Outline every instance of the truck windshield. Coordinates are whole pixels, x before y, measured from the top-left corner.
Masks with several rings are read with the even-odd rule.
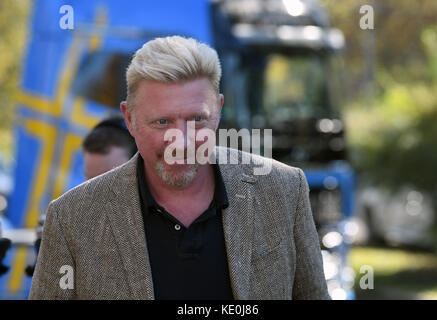
[[[223,80],[222,87],[225,98],[221,127],[227,127],[255,129],[269,128],[273,130],[273,158],[289,163],[305,161],[325,162],[344,158],[343,128],[338,116],[336,97],[335,93],[339,91],[337,77],[329,55],[309,53],[298,55],[273,52],[252,53],[243,55],[222,54],[223,74]],[[330,131],[320,125],[328,122],[329,126],[338,126]]]
[[[229,67],[234,70],[224,70],[224,84],[225,102],[233,106],[224,109],[224,118],[229,121],[238,120],[238,127],[264,127],[302,120],[331,118],[335,118],[336,112],[332,102],[333,96],[331,79],[330,75],[331,71],[328,58],[320,55],[289,55],[274,53],[245,56],[241,61],[238,68],[236,63],[229,63],[232,58],[228,57],[224,59],[224,68]],[[246,92],[245,97],[240,97],[242,92]]]
[[[255,113],[261,113],[265,115],[269,123],[300,119],[327,117],[331,108],[327,95],[325,86],[326,80],[326,74],[321,60],[317,57],[289,57],[282,55],[272,54],[267,56],[263,76],[263,94],[262,105],[258,105]]]

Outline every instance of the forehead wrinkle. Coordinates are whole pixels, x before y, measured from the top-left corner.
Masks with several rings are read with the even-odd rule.
[[[151,118],[156,119],[154,118],[177,119],[189,119],[195,116],[200,116],[209,117],[212,112],[211,108],[206,104],[202,103],[203,107],[193,110],[194,109],[184,110],[175,106],[174,108],[165,108],[170,110],[155,110],[147,114],[147,118]]]

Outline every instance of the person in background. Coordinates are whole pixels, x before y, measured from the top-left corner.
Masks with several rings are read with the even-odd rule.
[[[84,154],[85,170],[85,176],[87,180],[91,179],[112,169],[128,161],[138,151],[134,139],[130,134],[125,124],[123,117],[113,116],[102,121],[95,127],[91,131],[85,138],[82,145]]]

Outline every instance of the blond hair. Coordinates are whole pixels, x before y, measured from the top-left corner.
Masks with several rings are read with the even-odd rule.
[[[149,80],[167,83],[170,82],[177,82],[204,77],[208,78],[218,95],[219,89],[219,84],[221,76],[221,68],[217,53],[213,48],[192,38],[186,38],[179,36],[170,36],[172,37],[157,38],[146,43],[135,53],[126,73],[127,85],[127,101],[128,107],[131,111],[133,107],[133,98],[136,90],[139,84],[142,80]]]

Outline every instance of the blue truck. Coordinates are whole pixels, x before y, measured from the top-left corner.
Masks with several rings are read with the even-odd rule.
[[[338,52],[345,46],[341,31],[330,28],[326,10],[315,0],[162,0],[158,1],[74,0],[35,0],[32,4],[29,36],[23,67],[20,92],[17,97],[14,138],[16,142],[14,184],[5,213],[3,226],[14,241],[3,263],[10,266],[10,271],[0,278],[0,299],[22,299],[27,297],[32,280],[23,270],[35,262],[34,231],[49,202],[84,181],[83,161],[81,143],[85,134],[102,118],[119,112],[119,103],[126,98],[125,71],[133,53],[147,41],[159,36],[174,35],[193,37],[214,47],[219,53],[223,71],[221,90],[226,98],[220,128],[273,129],[273,159],[304,168],[311,190],[311,202],[323,252],[326,278],[331,296],[336,299],[354,299],[352,287],[353,279],[348,263],[347,223],[354,210],[354,172],[348,165],[343,126],[336,101],[341,94]]]

